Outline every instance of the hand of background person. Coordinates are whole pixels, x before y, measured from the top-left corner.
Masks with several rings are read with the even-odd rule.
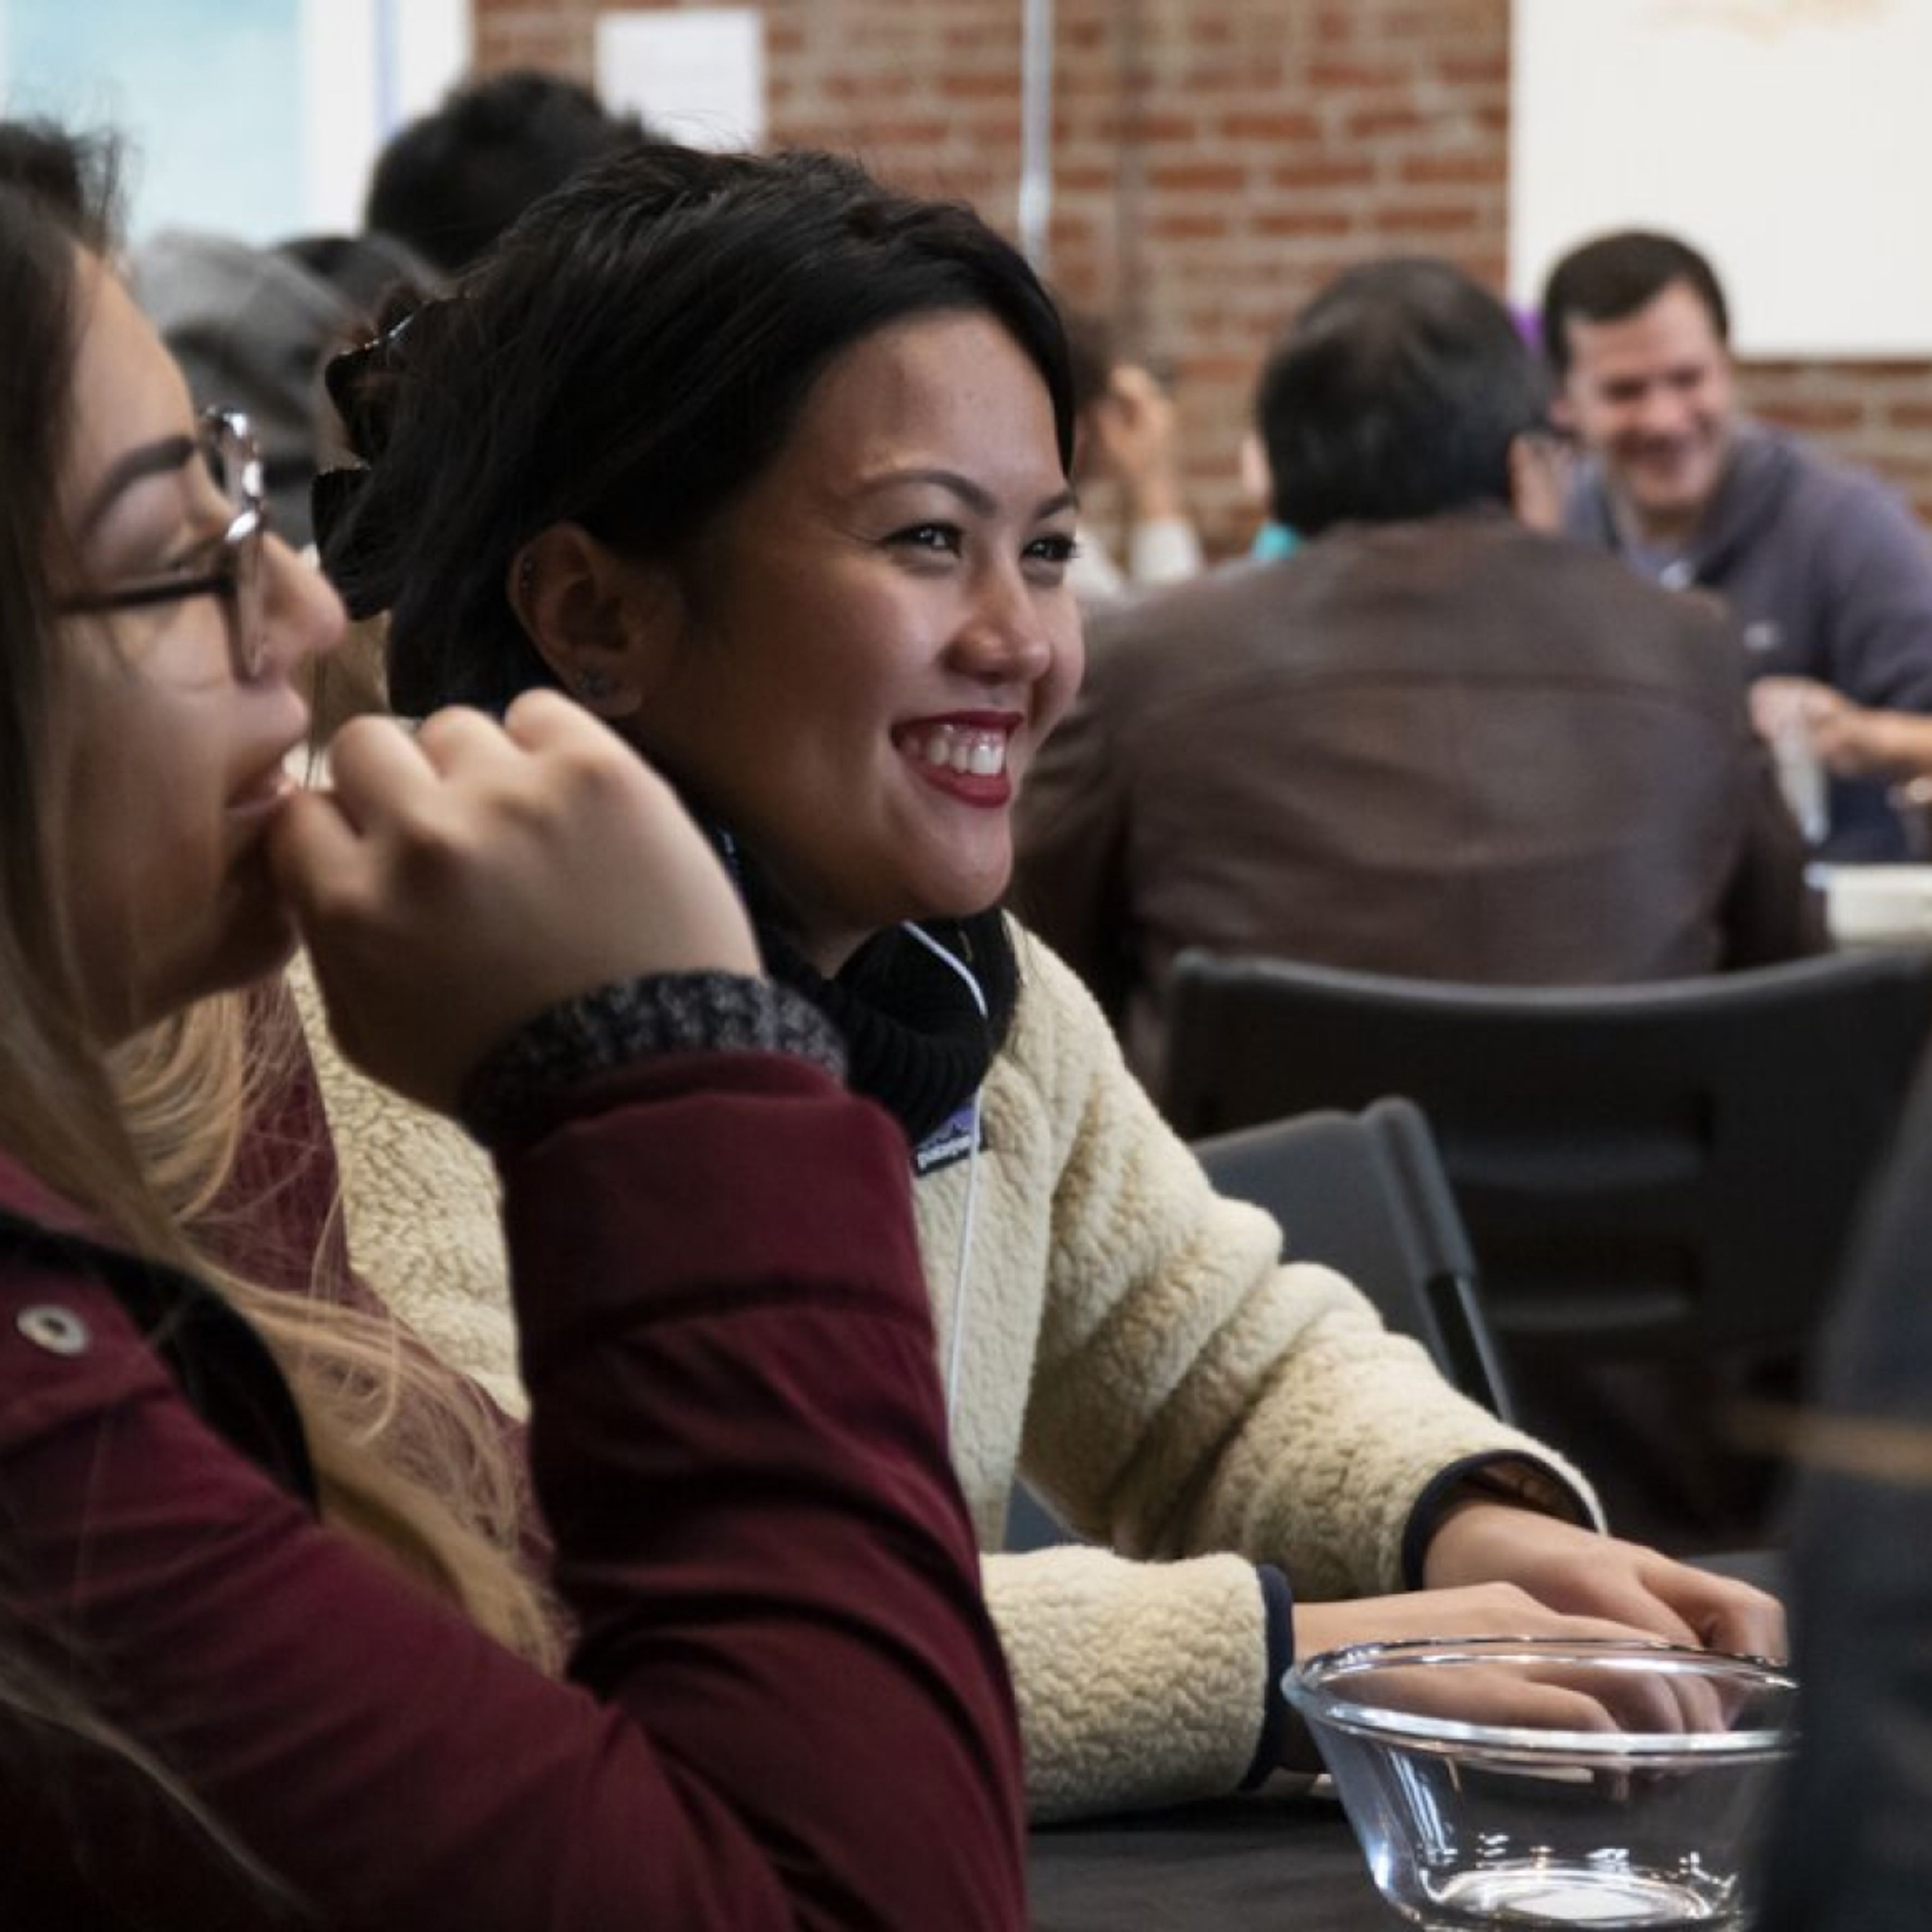
[[[1150,372],[1136,364],[1122,364],[1113,371],[1106,391],[1091,411],[1090,430],[1102,472],[1117,481],[1128,499],[1130,514],[1138,521],[1184,514],[1176,460],[1177,414],[1173,401]]]
[[[1750,688],[1753,721],[1760,736],[1774,743],[1781,730],[1802,730],[1815,755],[1828,770],[1840,776],[1908,778],[1932,776],[1932,719],[1912,712],[1860,706],[1828,686],[1799,676],[1759,679]]]
[[[1757,679],[1749,688],[1749,701],[1752,724],[1758,735],[1772,746],[1794,734],[1818,754],[1818,734],[1831,721],[1856,708],[1840,692],[1815,680],[1797,676],[1774,676]]]
[[[430,717],[413,735],[391,718],[363,717],[345,724],[331,743],[332,788],[293,796],[270,830],[271,860],[312,957],[333,1028],[349,1058],[406,1095],[444,1112],[454,1108],[467,1075],[499,1041],[559,1000],[640,974],[711,970],[756,974],[759,956],[739,898],[716,858],[665,783],[606,726],[560,694],[538,691],[518,698],[500,726],[480,712],[454,708]]]

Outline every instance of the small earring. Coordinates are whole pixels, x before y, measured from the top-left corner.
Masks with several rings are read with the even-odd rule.
[[[593,703],[608,699],[614,694],[615,688],[614,681],[604,672],[590,669],[580,674],[576,683],[579,695],[586,701]]]

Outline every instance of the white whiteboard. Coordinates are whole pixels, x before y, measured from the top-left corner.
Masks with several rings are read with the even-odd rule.
[[[689,146],[722,150],[756,149],[765,139],[766,88],[763,14],[757,8],[715,7],[681,10],[602,12],[596,19],[596,82],[599,96],[614,110],[637,111],[650,128]]]
[[[1749,356],[1883,358],[1932,353],[1932,0],[1513,0],[1510,249],[1511,298],[1533,304],[1553,261],[1579,242],[1609,229],[1641,225],[1678,234],[1710,256],[1730,299],[1735,346]]]

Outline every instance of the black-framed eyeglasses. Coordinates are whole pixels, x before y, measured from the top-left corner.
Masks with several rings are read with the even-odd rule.
[[[208,474],[229,508],[229,521],[212,549],[211,565],[203,571],[166,575],[69,597],[60,606],[65,613],[95,613],[137,608],[205,596],[216,596],[224,604],[232,669],[238,681],[250,681],[260,674],[266,654],[263,539],[270,524],[261,455],[247,416],[240,412],[217,409],[204,412],[197,426],[197,445]]]

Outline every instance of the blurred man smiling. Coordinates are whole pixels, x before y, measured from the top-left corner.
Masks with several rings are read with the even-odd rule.
[[[1752,673],[1809,676],[1867,706],[1932,712],[1932,544],[1904,504],[1884,484],[1738,413],[1734,394],[1727,303],[1709,262],[1685,243],[1663,234],[1625,230],[1588,242],[1565,256],[1550,274],[1543,303],[1544,344],[1562,386],[1556,411],[1590,457],[1571,499],[1566,520],[1572,533],[1612,550],[1666,588],[1712,590],[1728,603],[1750,650]],[[1879,784],[1834,780],[1822,853],[1837,859],[1900,856],[1903,837]]]

